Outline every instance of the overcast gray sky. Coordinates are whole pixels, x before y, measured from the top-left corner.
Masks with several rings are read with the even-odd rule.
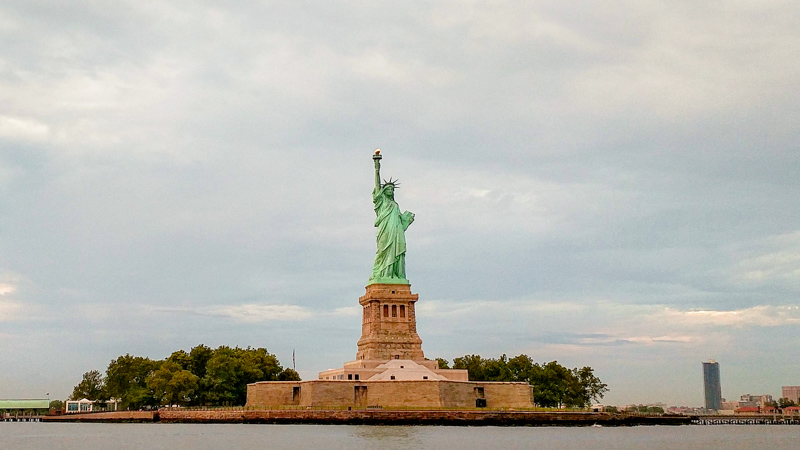
[[[454,1],[382,2],[350,1],[234,2],[47,1],[5,0],[0,13],[0,398],[66,397],[85,371],[105,368],[111,359],[127,353],[158,358],[198,345],[265,346],[289,367],[296,348],[298,369],[305,380],[354,358],[360,330],[359,305],[374,257],[371,151],[382,147],[384,175],[400,178],[399,205],[417,215],[408,232],[407,271],[418,302],[418,327],[427,357],[530,355],[538,362],[556,360],[569,367],[588,365],[610,386],[607,403],[703,404],[701,360],[719,360],[724,398],[747,393],[780,395],[780,386],[800,384],[800,138],[800,5],[795,1]]]

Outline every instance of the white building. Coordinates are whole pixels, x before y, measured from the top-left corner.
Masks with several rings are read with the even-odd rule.
[[[101,407],[99,401],[88,400],[84,398],[79,400],[67,400],[65,406],[65,413],[81,413],[103,411],[114,411],[118,410],[119,399],[111,399],[107,401]]]

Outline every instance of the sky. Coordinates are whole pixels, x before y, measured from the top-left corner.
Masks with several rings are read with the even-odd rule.
[[[416,294],[418,329],[427,358],[527,354],[540,363],[556,360],[567,367],[590,366],[609,389],[604,404],[703,405],[702,360],[719,361],[723,396],[733,400],[746,393],[780,395],[781,385],[800,385],[800,52],[800,5],[795,1],[426,1],[412,2],[322,1],[5,1],[0,4],[0,398],[66,398],[86,370],[104,370],[112,359],[128,353],[158,359],[200,344],[265,347],[291,368],[293,350],[303,379],[355,358],[361,315],[358,303],[370,274],[375,250],[372,151],[383,149],[382,176],[401,179],[396,201],[417,216],[407,233],[407,275]]]

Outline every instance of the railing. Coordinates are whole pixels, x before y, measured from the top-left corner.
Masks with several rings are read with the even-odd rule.
[[[41,421],[42,415],[28,414],[14,414],[2,413],[0,416],[0,421],[9,422],[37,422]]]
[[[759,415],[743,415],[739,415],[721,416],[722,415],[708,416],[696,416],[692,418],[691,423],[699,425],[800,425],[800,416],[795,414],[787,415],[757,414]]]

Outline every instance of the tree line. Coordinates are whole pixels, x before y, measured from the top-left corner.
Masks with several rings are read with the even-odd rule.
[[[84,373],[81,380],[74,388],[70,398],[74,400],[85,398],[103,403],[113,398],[118,400],[121,409],[136,409],[169,405],[190,406],[240,406],[246,403],[247,384],[259,381],[299,381],[300,377],[294,370],[282,367],[276,357],[263,348],[245,348],[223,346],[213,349],[201,344],[188,351],[177,350],[163,361],[127,354],[111,361],[104,373],[94,370]],[[470,381],[512,381],[527,382],[532,385],[535,404],[542,407],[586,407],[600,400],[608,390],[607,385],[595,376],[591,367],[567,369],[556,361],[538,364],[525,354],[510,358],[504,354],[498,358],[484,358],[478,355],[467,355],[454,359],[452,369],[467,369]],[[440,368],[451,368],[448,360],[437,358]]]
[[[453,360],[453,369],[467,369],[470,381],[508,381],[527,382],[532,385],[535,405],[542,407],[589,407],[592,401],[598,402],[608,390],[607,385],[595,376],[591,367],[567,369],[556,361],[540,364],[536,363],[525,353],[510,359],[504,354],[496,359],[482,357],[478,355],[466,355]],[[437,357],[441,369],[451,368],[448,361]]]
[[[97,370],[84,373],[81,381],[74,387],[71,399],[76,400],[84,398],[102,403],[111,399],[117,399],[122,409],[136,409],[169,405],[200,406],[245,405],[247,384],[259,381],[295,381],[301,378],[293,369],[282,367],[276,357],[263,348],[245,348],[223,346],[213,349],[201,344],[188,351],[177,350],[164,360],[152,360],[148,358],[126,354],[111,361],[104,374]]]

